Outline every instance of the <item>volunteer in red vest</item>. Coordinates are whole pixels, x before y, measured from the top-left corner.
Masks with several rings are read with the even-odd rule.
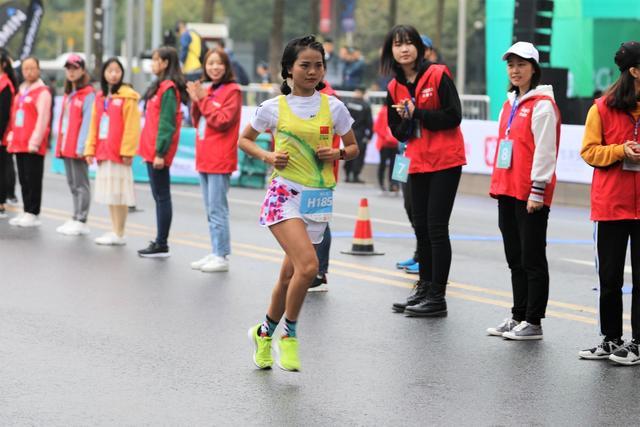
[[[19,180],[21,186],[24,210],[22,214],[13,218],[9,222],[12,226],[27,227],[35,227],[41,225],[39,218],[41,203],[45,153],[47,152],[50,129],[52,97],[49,89],[40,78],[39,60],[31,56],[22,60],[22,73],[25,81],[20,85],[19,91],[14,98],[11,125],[11,129],[7,138],[8,144],[8,152],[16,154]]]
[[[0,48],[0,219],[7,218],[5,203],[7,199],[7,189],[8,185],[6,168],[12,163],[10,156],[7,152],[6,141],[9,131],[11,120],[12,104],[17,84],[11,61],[9,54],[4,48]]]
[[[587,116],[581,155],[586,163],[594,167],[591,191],[591,220],[594,221],[599,282],[599,325],[603,341],[596,347],[579,352],[579,357],[587,359],[608,359],[623,365],[640,365],[639,347],[640,343],[640,264],[640,64],[640,42],[630,41],[622,44],[615,54],[615,62],[621,73],[618,79],[590,109]],[[631,318],[632,340],[624,344],[623,339],[623,300],[622,293],[626,255],[629,239],[633,288],[631,299]]]
[[[499,144],[495,155],[493,172],[491,180],[490,195],[498,200],[499,226],[502,235],[506,258],[511,274],[513,298],[512,315],[500,324],[487,330],[488,334],[515,340],[537,340],[543,337],[541,321],[545,316],[549,290],[549,275],[546,254],[546,240],[548,217],[556,181],[555,173],[560,133],[560,115],[554,100],[553,90],[551,86],[539,84],[541,76],[538,51],[530,42],[517,42],[507,50],[503,57],[507,64],[507,74],[509,81],[507,98],[500,113],[499,130]]]
[[[94,240],[97,245],[117,246],[126,244],[125,227],[129,206],[135,205],[135,201],[132,166],[132,159],[136,152],[140,131],[140,112],[138,108],[139,94],[123,82],[124,68],[117,58],[110,58],[104,63],[101,73],[101,90],[96,94],[89,131],[84,152],[86,163],[90,166],[95,158],[98,164],[95,181],[94,199],[97,203],[108,204],[112,223],[112,231],[104,234]]]
[[[186,103],[188,97],[185,80],[180,67],[177,51],[171,47],[162,47],[155,50],[152,55],[152,71],[157,78],[148,89],[144,97],[145,101],[145,121],[140,140],[139,154],[146,163],[152,194],[156,204],[157,235],[155,239],[145,248],[138,251],[139,256],[148,258],[155,257],[166,257],[170,255],[168,243],[168,237],[172,219],[172,204],[170,190],[170,167],[177,150],[182,119],[182,113],[180,109],[180,102]]]
[[[95,95],[94,89],[90,84],[90,77],[85,68],[85,61],[79,56],[71,53],[64,64],[66,76],[64,93],[59,121],[56,149],[56,157],[63,158],[67,180],[72,196],[74,209],[72,218],[56,229],[58,233],[73,236],[89,234],[90,230],[86,223],[90,205],[90,186],[88,170],[88,166],[84,158],[85,143],[88,135]]]
[[[381,68],[382,73],[395,75],[387,87],[388,125],[396,139],[406,143],[406,151],[400,161],[396,161],[395,168],[407,177],[411,193],[413,219],[419,254],[419,278],[413,291],[405,302],[393,303],[393,311],[412,316],[443,316],[447,314],[445,295],[452,257],[448,226],[463,166],[466,162],[463,137],[459,127],[461,120],[461,105],[457,91],[446,66],[430,63],[424,59],[424,46],[419,34],[413,26],[397,25],[387,35],[382,49]]]
[[[237,167],[237,149],[242,103],[240,86],[234,82],[233,70],[228,55],[221,49],[207,51],[203,66],[202,84],[198,82],[189,82],[187,90],[192,102],[191,115],[197,128],[196,143],[196,168],[199,173],[209,229],[212,251],[209,255],[191,264],[191,268],[205,272],[223,272],[229,269],[229,256],[231,252],[229,218],[229,209],[227,197],[231,174]]]

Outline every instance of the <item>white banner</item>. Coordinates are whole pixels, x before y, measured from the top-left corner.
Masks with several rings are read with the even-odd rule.
[[[498,142],[498,122],[477,120],[462,120],[461,127],[464,138],[467,164],[463,169],[463,173],[471,173],[491,175],[493,167],[493,161]],[[574,125],[561,125],[561,136],[556,173],[558,182],[565,182],[591,184],[593,168],[586,164],[580,155],[584,126]],[[369,164],[379,164],[379,153],[375,146],[375,136],[368,145],[365,162]]]
[[[463,120],[461,126],[465,141],[465,148],[468,164],[463,168],[463,172],[484,174],[491,175],[493,166],[493,161],[498,141],[498,123],[490,121],[470,120]],[[556,173],[558,182],[567,182],[591,184],[593,168],[586,164],[580,155],[584,126],[572,125],[561,125],[561,136]]]

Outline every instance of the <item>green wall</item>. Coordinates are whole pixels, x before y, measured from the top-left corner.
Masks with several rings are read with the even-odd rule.
[[[553,21],[552,36],[551,67],[569,68],[569,96],[591,96],[595,89],[605,89],[619,74],[613,62],[613,56],[621,42],[629,40],[640,40],[640,0],[556,0]],[[491,99],[491,118],[496,119],[506,95],[505,91],[507,83],[505,65],[501,57],[511,44],[513,18],[514,0],[486,0],[486,49],[487,92]]]

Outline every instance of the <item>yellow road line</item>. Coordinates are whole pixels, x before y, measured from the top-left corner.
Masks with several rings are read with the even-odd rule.
[[[330,274],[390,286],[409,288],[413,287],[413,281],[402,272],[384,269],[331,259],[331,264],[357,271],[352,271],[333,267]],[[459,299],[507,308],[511,308],[512,302],[505,300],[495,299],[452,290],[450,288],[481,293],[501,297],[511,298],[511,293],[457,282],[450,282],[448,286],[447,295]],[[234,253],[241,256],[281,264],[283,256],[282,250],[269,248],[243,243],[233,242]],[[210,249],[209,239],[203,236],[191,233],[174,233],[174,237],[170,238],[170,243],[202,249]],[[570,320],[592,325],[596,324],[595,318],[547,309],[547,316]],[[155,228],[136,223],[128,222],[127,226],[129,235],[144,237],[153,237],[155,233]],[[586,306],[550,300],[547,305],[576,311],[597,314],[597,310]],[[61,220],[68,219],[68,211],[50,208],[42,208],[43,216],[48,218]],[[110,219],[93,215],[89,224],[93,227],[106,230],[111,230]],[[8,211],[19,211],[14,207],[9,206]],[[391,278],[381,277],[375,274],[392,277]],[[392,278],[397,277],[405,280],[396,280]],[[629,320],[630,316],[624,315],[625,319]],[[625,330],[631,331],[626,324]]]

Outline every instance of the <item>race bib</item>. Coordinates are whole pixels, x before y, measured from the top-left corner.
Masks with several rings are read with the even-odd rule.
[[[402,155],[395,155],[395,161],[392,173],[392,179],[399,182],[406,183],[408,179],[408,174],[410,163],[410,159]]]
[[[511,166],[512,155],[513,145],[513,141],[509,140],[501,140],[498,149],[498,154],[497,159],[496,168],[505,169],[509,169]]]
[[[16,113],[15,119],[15,123],[14,123],[16,127],[23,127],[24,125],[24,110],[20,109],[18,109]]]
[[[333,203],[333,190],[323,189],[325,190],[303,190],[301,194],[300,209],[300,213],[305,217],[313,221],[320,222],[328,222],[331,218]]]
[[[202,116],[199,121],[198,126],[198,135],[200,139],[204,139],[205,138],[206,130],[206,126],[207,126],[205,117],[203,116]]]
[[[108,135],[109,127],[109,117],[107,114],[103,114],[100,120],[99,129],[99,139],[106,139]]]

